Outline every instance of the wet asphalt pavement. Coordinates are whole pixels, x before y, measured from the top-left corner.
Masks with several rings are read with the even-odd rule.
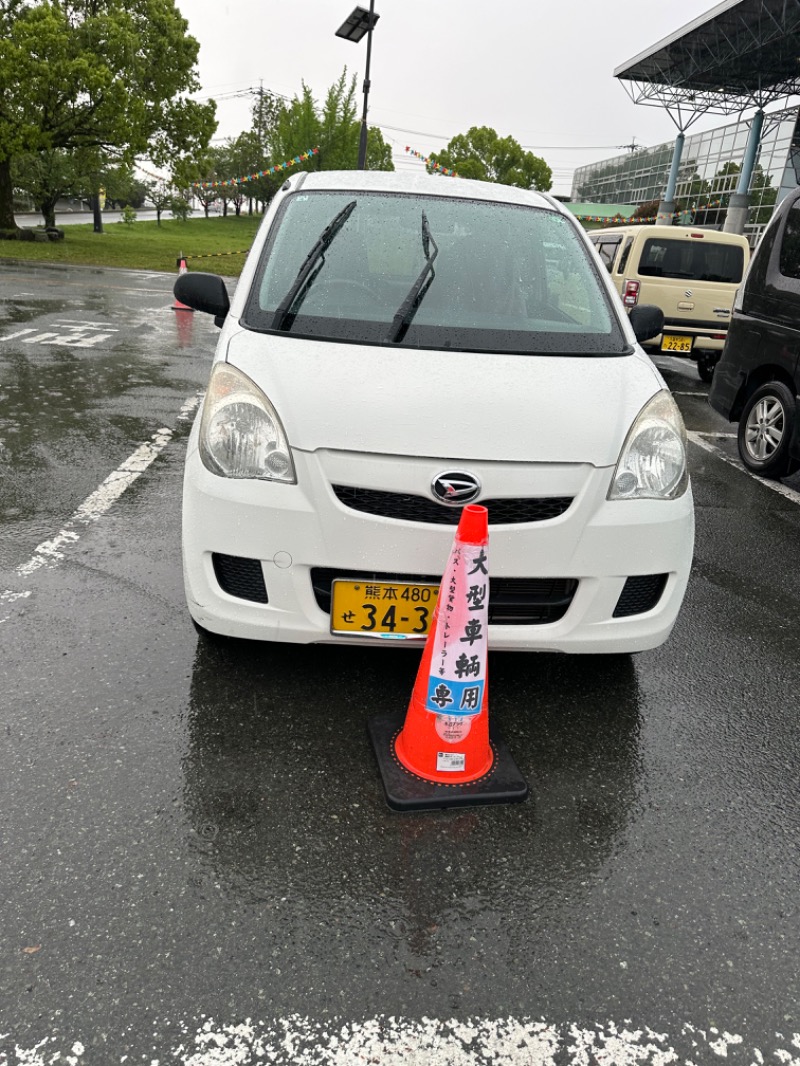
[[[216,333],[210,318],[171,311],[172,275],[0,263],[0,1064],[215,1063],[615,1063],[800,1063],[798,841],[800,520],[796,478],[779,493],[739,469],[730,428],[711,411],[693,365],[668,358],[661,365],[687,420],[698,526],[694,570],[681,619],[666,646],[630,659],[493,655],[491,713],[532,789],[526,804],[409,815],[388,811],[364,722],[372,714],[406,709],[418,657],[404,650],[213,645],[197,637],[184,609],[178,529],[183,452],[197,395],[204,388]]]

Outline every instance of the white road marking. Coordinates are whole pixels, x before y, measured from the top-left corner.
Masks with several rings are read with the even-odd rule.
[[[721,434],[717,433],[703,434],[696,432],[688,432],[687,436],[692,442],[708,452],[717,456],[740,472],[749,476],[764,486],[796,504],[800,504],[800,493],[778,481],[762,478],[748,470],[739,460],[730,456],[703,438],[707,437],[722,438],[736,437],[736,434]]]
[[[152,463],[170,442],[174,434],[174,429],[162,428],[152,435],[150,441],[144,442],[83,501],[62,529],[51,538],[39,544],[28,561],[17,566],[16,572],[23,579],[44,566],[52,567],[58,564],[64,557],[63,549],[77,542],[82,534],[73,527],[87,526],[97,521],[109,510],[114,503]],[[182,423],[190,418],[202,399],[203,393],[198,393],[185,401],[178,414],[177,421]],[[30,597],[31,591],[6,590],[0,594],[0,602],[9,603]],[[8,620],[7,616],[0,619],[0,623]]]
[[[105,323],[100,323],[92,321],[82,321],[65,320],[55,322],[54,325],[58,326],[62,326],[66,328],[72,328],[76,327],[81,329],[94,330],[98,330],[108,332],[119,332],[119,330],[109,326]]]
[[[633,1021],[597,1023],[588,1028],[568,1023],[557,1026],[528,1018],[409,1019],[382,1015],[358,1023],[337,1019],[320,1022],[294,1015],[268,1024],[248,1020],[226,1025],[209,1018],[199,1024],[179,1026],[183,1038],[177,1047],[167,1048],[154,1060],[152,1041],[139,1058],[137,1048],[122,1048],[117,1061],[177,1062],[182,1066],[242,1066],[262,1061],[275,1066],[353,1066],[357,1063],[379,1063],[383,1066],[555,1066],[556,1062],[573,1066],[708,1066],[709,1062],[724,1059],[736,1066],[753,1066],[777,1060],[787,1066],[800,1066],[800,1033],[774,1033],[775,1047],[766,1052],[746,1041],[742,1035],[714,1027],[700,1028],[690,1023],[678,1024],[674,1035],[656,1031],[645,1025],[634,1026]],[[0,1066],[47,1066],[62,1061],[78,1066],[90,1041],[46,1037],[28,1048],[15,1045],[12,1059],[0,1049]],[[105,1047],[113,1046],[113,1036],[108,1034]],[[113,1062],[107,1050],[104,1062]]]
[[[108,339],[119,330],[106,324],[91,322],[60,321],[52,324],[56,330],[66,331],[66,336],[63,332],[40,331],[33,327],[25,328],[0,338],[3,342],[23,338],[21,344],[56,344],[77,347],[89,347]]]

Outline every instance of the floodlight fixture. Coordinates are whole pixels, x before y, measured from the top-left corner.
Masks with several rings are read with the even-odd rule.
[[[336,36],[358,43],[368,31],[374,27],[380,16],[370,10],[357,6],[348,18],[336,32]]]

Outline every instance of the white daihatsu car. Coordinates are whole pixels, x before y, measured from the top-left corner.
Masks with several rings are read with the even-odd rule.
[[[350,171],[291,174],[269,207],[230,305],[223,279],[207,274],[182,274],[174,289],[180,302],[215,315],[221,332],[205,400],[190,437],[184,483],[183,552],[188,609],[198,628],[215,634],[272,641],[378,644],[420,642],[427,633],[461,509],[467,502],[485,504],[489,517],[490,648],[579,653],[641,651],[663,643],[676,621],[690,572],[694,530],[684,425],[663,380],[637,342],[659,334],[664,319],[655,307],[635,307],[629,318],[583,231],[557,201],[532,191],[440,176]]]

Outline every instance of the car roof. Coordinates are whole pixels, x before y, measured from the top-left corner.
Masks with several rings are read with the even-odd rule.
[[[641,224],[643,225],[619,226],[590,231],[589,235],[592,240],[596,240],[604,236],[614,237],[642,233],[651,238],[656,237],[679,239],[684,238],[688,239],[699,233],[717,243],[738,244],[748,244],[747,238],[742,235],[700,226],[685,225],[679,226]]]
[[[348,170],[344,171],[323,171],[306,173],[299,185],[292,181],[293,191],[300,186],[305,190],[390,192],[453,197],[509,204],[516,204],[560,211],[566,213],[558,202],[538,192],[500,184],[427,173],[411,174],[397,172]]]

